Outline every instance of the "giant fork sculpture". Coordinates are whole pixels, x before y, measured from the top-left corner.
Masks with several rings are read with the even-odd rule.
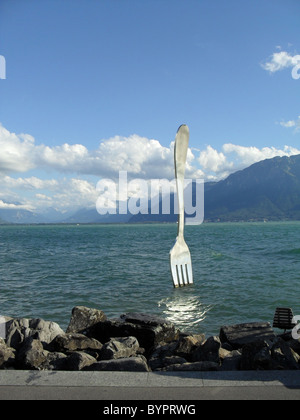
[[[178,200],[178,208],[179,212],[178,221],[178,235],[174,246],[170,252],[170,263],[174,287],[179,287],[194,283],[193,282],[193,278],[191,258],[189,249],[184,239],[184,182],[185,170],[189,138],[189,130],[187,125],[181,125],[178,130],[176,136],[175,141],[174,156],[175,172]]]

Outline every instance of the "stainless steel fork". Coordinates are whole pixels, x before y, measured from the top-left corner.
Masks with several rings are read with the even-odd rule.
[[[191,284],[193,283],[193,277],[191,257],[189,249],[185,241],[184,236],[184,182],[185,170],[189,138],[189,130],[187,125],[181,125],[178,130],[176,136],[175,141],[174,156],[175,172],[178,200],[178,208],[179,212],[178,221],[178,235],[174,246],[170,252],[170,264],[174,287],[179,287]]]

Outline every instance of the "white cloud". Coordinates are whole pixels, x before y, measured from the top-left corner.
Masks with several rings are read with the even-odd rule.
[[[1,187],[4,188],[25,189],[25,190],[42,189],[51,189],[55,188],[58,184],[58,181],[54,179],[48,180],[42,180],[36,177],[23,178],[19,177],[20,178],[14,178],[7,175],[1,178]]]
[[[263,69],[272,73],[288,68],[293,67],[300,63],[300,56],[299,54],[295,55],[291,55],[291,54],[285,51],[282,51],[274,53],[272,55],[266,63],[262,64]]]
[[[232,173],[245,168],[257,162],[267,159],[273,158],[277,156],[283,157],[284,156],[290,156],[300,154],[300,149],[289,146],[285,146],[281,149],[273,147],[267,147],[259,148],[251,146],[243,146],[231,143],[227,143],[222,146],[221,151],[216,150],[211,146],[207,146],[204,150],[200,152],[198,159],[204,174],[204,179],[208,180],[217,181],[226,177],[231,173]]]
[[[21,134],[17,136],[15,133],[11,133],[0,124],[0,172],[23,172],[27,171],[31,169],[35,166],[33,160],[34,158],[35,148],[33,136]]]
[[[104,173],[111,176],[116,176],[120,170],[125,170],[131,175],[146,178],[155,178],[159,173],[161,177],[172,177],[174,171],[172,165],[173,154],[172,147],[167,148],[163,146],[156,140],[138,136],[139,135],[133,135],[126,137],[116,136],[101,142],[92,162],[92,167],[97,163],[97,168],[101,168]]]
[[[54,146],[37,145],[33,137],[26,134],[17,135],[10,132],[0,125],[0,209],[16,208],[39,211],[47,207],[52,207],[61,211],[83,207],[91,207],[95,206],[99,194],[96,189],[96,184],[99,179],[106,178],[117,180],[121,170],[128,172],[128,181],[135,179],[174,179],[174,141],[167,147],[162,146],[159,141],[135,135],[127,137],[117,136],[101,141],[97,150],[89,150],[82,144]],[[268,147],[259,148],[226,143],[218,150],[210,145],[206,146],[203,150],[188,149],[186,172],[186,178],[203,178],[207,180],[219,180],[238,170],[246,167],[258,161],[278,156],[288,156],[300,154],[300,150],[287,145],[282,148]],[[47,179],[42,179],[37,176],[28,176],[28,171],[34,169],[44,174],[51,172],[51,176]],[[300,127],[300,118],[280,123],[283,127]]]
[[[223,145],[223,150],[225,154],[230,155],[232,154],[235,155],[235,165],[234,163],[235,170],[244,168],[262,160],[273,158],[277,156],[290,156],[300,154],[300,150],[286,145],[283,149],[278,149],[274,147],[264,147],[260,149],[256,147],[249,147],[231,144],[232,143],[228,143]]]
[[[280,122],[280,125],[287,128],[294,127],[295,127],[296,123],[296,121],[292,120],[285,122]]]
[[[18,210],[30,210],[28,211],[34,210],[34,207],[29,204],[17,204],[4,202],[4,201],[0,199],[0,209],[5,209],[5,210],[9,209]]]
[[[82,163],[86,162],[89,157],[89,153],[86,147],[82,145],[78,144],[72,145],[66,144],[61,145],[63,146],[56,146],[52,148],[47,146],[43,146],[39,148],[39,152],[36,157],[35,161],[35,165],[38,167],[45,165],[50,168],[63,171],[73,171],[78,172],[82,167]]]
[[[300,150],[289,146],[284,146],[284,148],[280,149],[273,147],[267,147],[259,148],[251,146],[243,146],[230,143],[225,143],[219,152],[211,146],[207,146],[206,149],[202,150],[199,155],[198,160],[204,173],[204,178],[207,180],[214,180],[216,181],[224,178],[235,171],[243,169],[257,162],[279,156],[288,156],[300,154]]]
[[[226,174],[228,170],[232,170],[233,166],[233,162],[228,162],[227,158],[223,152],[219,152],[215,149],[209,145],[205,150],[201,151],[198,160],[204,171],[205,172],[213,172],[217,174]]]
[[[77,178],[73,178],[69,179],[64,179],[59,181],[59,187],[55,191],[52,197],[52,205],[57,209],[61,210],[74,209],[82,207],[90,207],[95,206],[96,201],[98,197],[95,184],[91,182]]]
[[[71,145],[67,144],[51,147],[44,145],[36,145],[33,137],[28,135],[11,133],[0,125],[0,173],[5,174],[17,172],[26,172],[31,169],[37,169],[57,171],[61,173],[95,175],[99,177],[117,177],[120,170],[127,171],[129,176],[148,178],[174,178],[173,152],[174,144],[173,141],[169,147],[164,147],[156,139],[148,139],[135,134],[128,137],[115,136],[100,142],[98,149],[90,151],[82,144]],[[187,176],[196,178],[199,174],[192,164],[195,157],[189,149],[187,161]]]
[[[298,116],[298,119],[294,120],[290,120],[285,122],[283,121],[279,123],[282,127],[289,128],[295,128],[294,132],[299,132],[300,130],[300,116]]]
[[[38,211],[46,207],[52,207],[60,211],[64,211],[71,208],[76,209],[82,207],[89,207],[94,206],[98,197],[95,183],[77,178],[65,178],[45,180],[39,179],[35,177],[22,179],[22,178],[15,179],[9,176],[5,176],[0,179],[1,188],[0,195],[0,209],[25,209]]]

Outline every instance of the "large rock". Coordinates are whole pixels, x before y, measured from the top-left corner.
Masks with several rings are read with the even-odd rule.
[[[299,370],[300,355],[293,351],[285,341],[278,337],[277,337],[272,341],[259,341],[245,345],[242,350],[242,355],[240,369],[243,370]]]
[[[122,316],[119,320],[109,320],[98,323],[87,329],[86,334],[88,336],[96,339],[103,343],[108,342],[111,338],[120,337],[127,337],[131,336],[136,337],[141,347],[145,349],[147,354],[159,343],[172,341],[178,338],[178,332],[173,324],[159,317],[151,315],[131,313]]]
[[[67,356],[60,352],[50,352],[44,349],[43,345],[41,341],[32,337],[27,337],[24,341],[19,350],[17,354],[16,360],[18,369],[33,370],[66,370]]]
[[[15,351],[12,347],[8,347],[3,338],[0,338],[0,369],[6,369],[11,367],[14,366],[15,360]]]
[[[260,340],[274,340],[276,336],[269,322],[255,322],[253,323],[248,323],[240,324],[229,326],[223,326],[220,331],[220,338],[222,343],[229,343],[233,349],[241,349],[244,345],[259,341]]]
[[[17,354],[17,365],[19,369],[39,370],[41,365],[46,362],[47,358],[49,352],[44,349],[41,341],[32,337],[27,337],[21,346]]]
[[[294,339],[292,338],[287,341],[288,346],[296,353],[300,356],[300,339]]]
[[[39,370],[68,370],[68,356],[63,353],[59,352],[48,352],[47,350],[46,355],[46,360],[41,363],[39,367]]]
[[[153,359],[149,360],[148,364],[152,371],[161,371],[166,369],[164,368],[167,368],[172,365],[178,365],[188,364],[187,360],[179,356],[171,356],[161,359]]]
[[[146,359],[142,356],[136,356],[138,357],[133,357],[118,359],[98,361],[97,363],[91,365],[83,370],[102,371],[120,371],[143,372],[148,372],[149,370]]]
[[[194,335],[182,336],[178,341],[178,343],[175,350],[175,355],[180,356],[189,360],[192,358],[192,355],[197,348],[202,345],[205,341],[205,335],[203,334],[197,334],[199,335]]]
[[[67,370],[76,371],[80,371],[87,367],[96,363],[97,363],[97,360],[92,356],[91,355],[84,352],[79,351],[75,351],[70,354],[67,359],[67,363],[66,364]]]
[[[271,349],[269,343],[263,340],[258,341],[244,345],[242,349],[242,355],[240,363],[240,370],[271,370],[273,367],[273,362],[271,353]]]
[[[164,367],[167,366],[166,359],[172,358],[177,355],[175,353],[176,349],[178,345],[178,342],[174,341],[174,342],[163,344],[157,345],[153,350],[149,356],[148,364],[152,370],[156,370]]]
[[[102,321],[106,321],[107,318],[103,311],[96,309],[86,307],[82,306],[77,306],[73,308],[71,317],[69,325],[66,331],[68,333],[82,333],[88,328]]]
[[[104,344],[99,355],[99,360],[106,360],[124,358],[135,356],[140,347],[138,341],[135,337],[122,337],[118,338],[112,338],[109,342]]]
[[[276,338],[276,339],[271,349],[271,353],[274,365],[273,364],[273,369],[288,370],[300,370],[300,356],[284,341],[280,338]]]
[[[207,339],[204,343],[199,345],[193,353],[192,356],[192,361],[195,362],[200,361],[204,361],[213,362],[219,364],[220,362],[219,349],[220,351],[221,343],[219,337],[213,336]]]
[[[16,349],[20,348],[25,339],[32,337],[40,341],[44,344],[49,344],[56,336],[60,334],[64,334],[64,332],[57,323],[40,319],[36,319],[18,318],[9,320],[6,324],[6,342],[8,346]]]
[[[100,351],[102,348],[102,344],[98,341],[96,339],[90,338],[82,334],[76,333],[69,333],[67,334],[57,335],[51,343],[52,348],[56,351],[65,353],[75,351]]]
[[[240,370],[241,359],[242,355],[241,351],[237,350],[228,351],[228,350],[221,348],[219,352],[221,364],[221,370],[224,371],[235,371]]]

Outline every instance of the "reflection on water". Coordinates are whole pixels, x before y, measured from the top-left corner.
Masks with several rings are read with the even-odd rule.
[[[205,320],[207,314],[212,307],[211,305],[203,305],[200,301],[193,286],[189,286],[181,289],[175,289],[172,295],[158,302],[158,306],[160,307],[165,318],[176,325],[182,332],[195,332],[195,327]]]

